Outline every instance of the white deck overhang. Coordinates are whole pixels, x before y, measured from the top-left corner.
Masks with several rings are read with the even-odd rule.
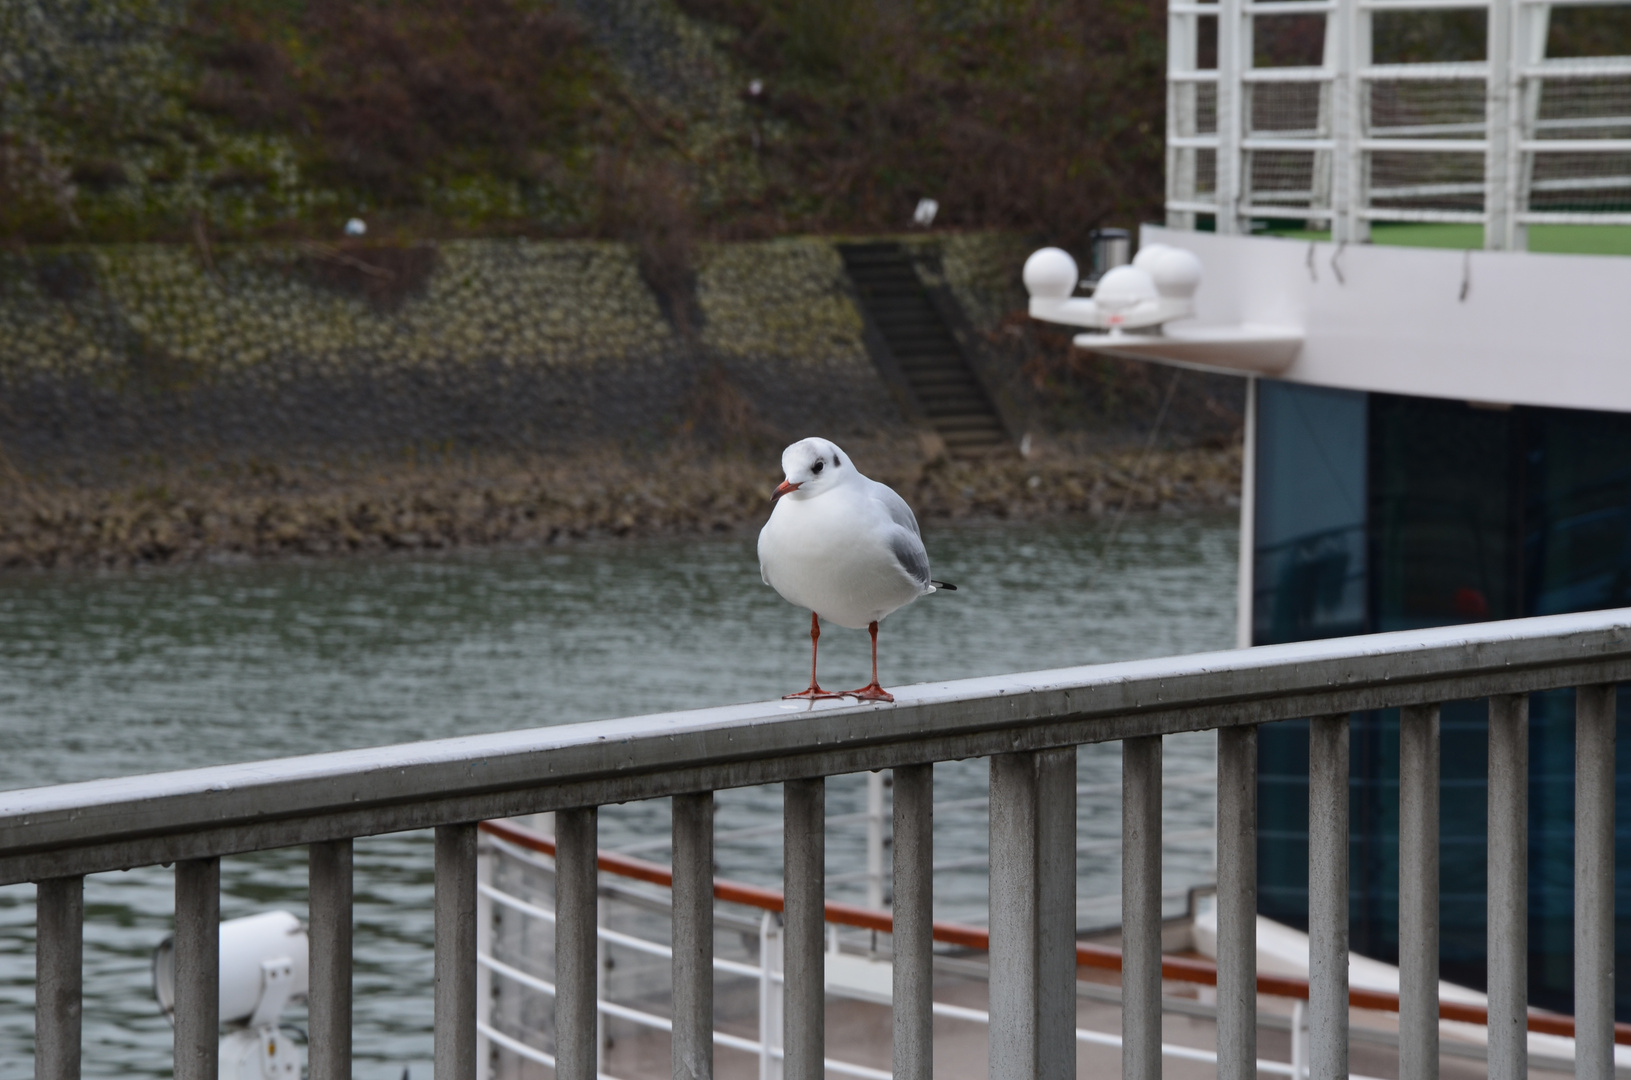
[[[1161,243],[1190,250],[1202,261],[1205,278],[1195,297],[1196,317],[1169,324],[1161,335],[1078,335],[1077,344],[1097,351],[1238,374],[1271,375],[1303,384],[1510,405],[1517,404],[1631,412],[1631,258],[1408,248],[1213,234],[1144,226],[1141,244]]]

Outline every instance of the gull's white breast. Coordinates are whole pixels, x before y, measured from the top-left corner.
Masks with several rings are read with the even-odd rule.
[[[916,535],[903,528],[865,487],[870,481],[859,480],[802,500],[787,496],[778,501],[759,537],[758,549],[763,577],[786,601],[811,610],[824,619],[852,629],[862,629],[931,590],[911,577],[895,553],[894,545],[901,543],[921,544]]]

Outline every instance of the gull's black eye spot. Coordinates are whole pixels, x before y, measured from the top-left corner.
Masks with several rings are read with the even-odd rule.
[[[823,470],[825,464],[823,460],[818,459],[812,467],[812,472],[819,475]]]
[[[833,458],[833,463],[835,467],[841,467],[842,463],[840,459],[836,454]]]

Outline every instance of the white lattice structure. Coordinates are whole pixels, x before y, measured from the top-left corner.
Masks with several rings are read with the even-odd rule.
[[[1172,228],[1194,229],[1198,215],[1213,215],[1218,233],[1248,233],[1252,219],[1306,220],[1311,228],[1330,228],[1333,241],[1363,241],[1372,222],[1449,222],[1485,225],[1485,247],[1523,251],[1531,224],[1631,224],[1631,56],[1556,58],[1545,55],[1552,9],[1569,5],[1519,0],[1229,0],[1199,4],[1179,1],[1169,5],[1167,221]],[[1486,59],[1380,64],[1373,62],[1373,22],[1379,14],[1448,10],[1478,10],[1486,16]],[[1324,17],[1323,59],[1319,66],[1254,66],[1254,38],[1269,19]],[[1202,41],[1215,31],[1217,66],[1201,69]]]

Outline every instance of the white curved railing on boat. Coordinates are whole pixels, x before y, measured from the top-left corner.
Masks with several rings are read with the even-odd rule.
[[[492,985],[479,993],[478,1033],[491,1045],[478,1048],[478,1061],[492,1061],[494,1076],[507,1076],[506,1057],[554,1068],[555,1058],[545,1046],[535,1045],[545,1025],[526,1023],[524,1002],[512,1001],[514,991],[531,992],[552,1000],[556,989],[527,933],[509,933],[510,947],[499,944],[504,915],[553,927],[553,888],[534,881],[532,888],[501,887],[494,865],[508,859],[553,878],[554,838],[513,822],[484,822],[478,885],[479,964]],[[715,910],[716,929],[757,937],[754,963],[714,954],[714,976],[745,978],[756,983],[753,1040],[722,1030],[716,1007],[714,1044],[756,1058],[761,1080],[781,1078],[782,978],[779,916],[785,906],[782,892],[718,878],[714,884],[715,901],[733,910]],[[887,1005],[891,997],[890,961],[842,951],[839,932],[846,927],[888,935],[892,922],[889,911],[827,901],[827,996]],[[603,919],[597,935],[601,945],[598,1009],[603,1021],[597,1044],[597,1074],[606,1079],[619,1075],[606,1064],[605,1051],[610,1039],[604,1020],[617,1019],[649,1031],[671,1031],[670,1017],[620,997],[607,986],[611,948],[671,961],[672,949],[660,933],[640,934],[609,928]],[[614,903],[669,917],[672,907],[665,892],[672,882],[671,868],[603,850],[599,857],[601,913]],[[984,952],[990,935],[980,926],[936,922],[936,939]],[[989,1023],[988,1011],[935,1000],[934,1015],[983,1026]],[[843,1076],[886,1079],[891,1073],[842,1058],[826,1057],[825,1070]],[[1078,964],[1119,970],[1119,951],[1078,945]],[[1077,1028],[1077,1042],[1120,1048],[1122,1038],[1113,1032]],[[1188,1046],[1163,1044],[1163,1055],[1214,1063],[1216,1054]],[[1260,1072],[1294,1076],[1292,1062],[1259,1061]],[[630,881],[658,886],[656,893],[639,891]],[[642,985],[639,997],[651,997],[651,987]],[[657,923],[646,919],[647,930],[658,931]],[[1207,982],[1203,964],[1198,978]],[[1282,1019],[1263,1017],[1269,1025]]]
[[[553,837],[517,822],[485,822],[478,874],[479,963],[490,983],[479,995],[478,1060],[488,1062],[496,1080],[528,1074],[516,1067],[528,1063],[553,1068],[546,1026],[518,995],[534,994],[552,1003],[555,990],[545,949],[527,931],[532,923],[553,927]],[[649,964],[611,985],[623,953],[670,962],[673,954],[663,932],[671,925],[672,868],[602,850],[598,859],[600,894],[597,1073],[604,1080],[654,1074],[649,1057],[636,1050],[633,1074],[613,1063],[614,1021],[638,1031],[668,1033],[673,1022],[661,1009],[663,970]],[[777,890],[718,878],[714,884],[716,930],[756,939],[758,948],[744,961],[715,954],[715,978],[752,980],[754,1039],[725,1029],[745,1026],[746,1016],[715,1007],[715,1045],[754,1058],[760,1080],[780,1080],[783,981],[780,962],[780,915],[785,899]],[[824,908],[828,934],[826,995],[878,1007],[891,1003],[892,959],[878,937],[892,931],[891,912],[828,900]],[[1259,1074],[1308,1078],[1308,980],[1260,973],[1256,993],[1285,1007],[1258,1008],[1257,1027],[1289,1033],[1289,1060],[1258,1059]],[[1572,1018],[1531,1011],[1531,1068],[1567,1074],[1574,1072]],[[1440,1046],[1444,1056],[1486,1061],[1486,1008],[1471,1001],[1445,1000],[1439,1018],[1462,1036]],[[1217,986],[1217,967],[1207,961],[1168,955],[1162,961],[1163,982],[1197,988]],[[980,926],[935,921],[934,941],[970,955],[989,952],[989,933]],[[832,1051],[824,1062],[827,1073],[868,1078],[889,1077],[891,1073],[850,1059],[879,1049],[865,1043]],[[1372,988],[1352,988],[1349,1004],[1363,1015],[1399,1013],[1399,994]],[[1123,960],[1118,949],[1078,942],[1077,968],[1120,973]],[[1163,1012],[1216,1021],[1216,1003],[1180,996],[1162,998]],[[980,1027],[989,1025],[989,1011],[935,999],[934,1016]],[[1123,1039],[1106,1016],[1098,1026],[1077,1026],[1076,1042],[1120,1050]],[[1216,1051],[1183,1042],[1162,1042],[1164,1058],[1216,1065]],[[1398,1033],[1374,1022],[1349,1028],[1353,1041],[1397,1049]],[[1078,998],[1120,1006],[1119,987],[1079,981]],[[979,980],[980,962],[937,953],[934,966]],[[508,861],[541,873],[538,878],[502,882],[501,866]],[[845,952],[839,937],[846,928],[872,937]],[[613,930],[611,911],[648,915]],[[1187,921],[1193,929],[1202,888],[1191,891]],[[1631,1025],[1616,1025],[1618,1042],[1631,1041]],[[1377,1080],[1351,1072],[1348,1080]]]
[[[1548,56],[1552,10],[1578,6],[1623,6],[1623,0],[1178,0],[1168,5],[1166,210],[1169,227],[1194,229],[1197,215],[1212,216],[1218,233],[1251,233],[1252,220],[1306,221],[1310,229],[1330,229],[1333,242],[1365,242],[1372,223],[1459,223],[1484,226],[1486,248],[1525,251],[1530,225],[1631,225],[1631,110],[1625,88],[1631,77],[1631,55]],[[1470,61],[1451,55],[1463,42],[1452,34],[1423,34],[1417,44],[1443,53],[1379,60],[1373,55],[1373,19],[1395,19],[1454,8],[1484,17],[1485,58]],[[1324,23],[1319,60],[1304,55],[1298,67],[1272,57],[1276,44],[1306,45],[1310,17]],[[1606,36],[1596,46],[1615,47]]]
[[[437,1080],[473,1080],[478,1074],[477,822],[544,812],[555,813],[554,1059],[562,1080],[595,1080],[599,994],[596,807],[638,799],[673,799],[672,1050],[675,1077],[713,1075],[713,791],[776,782],[784,784],[783,1075],[816,1080],[824,1074],[825,777],[890,768],[895,780],[892,941],[893,1076],[929,1077],[933,1039],[932,764],[971,757],[990,757],[989,1061],[998,1080],[1071,1077],[1076,1066],[1075,762],[1078,745],[1122,741],[1122,1059],[1124,1080],[1155,1080],[1161,1071],[1161,737],[1183,731],[1218,730],[1217,1071],[1227,1080],[1256,1077],[1256,727],[1263,723],[1311,716],[1309,1074],[1324,1079],[1348,1074],[1348,714],[1400,706],[1400,1078],[1436,1076],[1439,1028],[1437,919],[1438,702],[1489,697],[1489,1076],[1517,1080],[1527,1074],[1527,693],[1576,688],[1576,1018],[1576,1076],[1613,1077],[1614,687],[1631,678],[1631,612],[1622,609],[899,688],[894,705],[762,703],[0,793],[0,884],[38,881],[36,1076],[53,1080],[79,1075],[83,874],[142,865],[176,862],[175,1076],[180,1080],[216,1078],[220,856],[311,844],[310,1077],[350,1078],[352,837],[435,827],[435,1063]]]

